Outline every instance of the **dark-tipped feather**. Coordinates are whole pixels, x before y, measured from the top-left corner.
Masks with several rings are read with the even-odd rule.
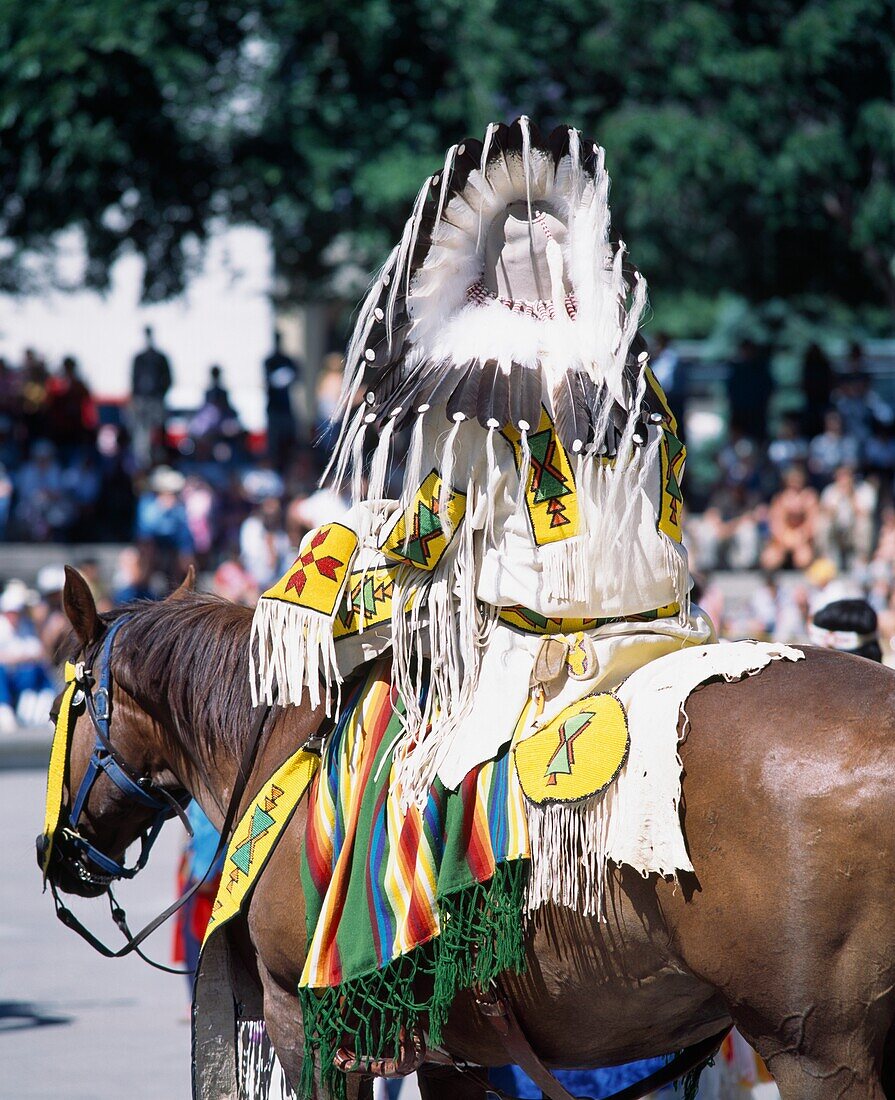
[[[503,428],[510,420],[510,392],[507,374],[500,368],[496,360],[490,359],[482,367],[480,373],[476,413],[480,424],[487,428]]]
[[[467,419],[474,419],[477,414],[478,391],[481,366],[475,361],[461,368],[461,375],[447,402],[447,414],[449,420],[454,420],[457,415],[461,415]]]
[[[542,377],[540,363],[531,368],[513,363],[510,375],[510,421],[517,430],[537,431],[540,421],[542,401]],[[527,426],[524,430],[522,424]]]
[[[567,371],[554,391],[555,426],[563,447],[570,453],[580,453],[591,441],[593,429],[590,408],[586,399],[581,373],[577,371]]]

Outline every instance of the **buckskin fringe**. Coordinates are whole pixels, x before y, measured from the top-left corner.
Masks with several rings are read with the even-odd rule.
[[[579,602],[588,599],[591,588],[589,541],[585,535],[579,535],[540,547],[540,554],[546,591],[552,599],[573,602]]]
[[[573,804],[527,805],[527,811],[532,867],[526,902],[529,911],[551,902],[577,911],[586,916],[596,915],[605,920],[604,907],[606,872],[608,861],[608,828],[610,807],[605,804],[610,792]]]
[[[337,1100],[345,1100],[347,1079],[332,1063],[341,1046],[368,1057],[398,1057],[402,1030],[425,1022],[430,1045],[439,1046],[452,1003],[461,990],[489,983],[506,969],[523,973],[525,940],[522,916],[529,860],[520,859],[498,864],[491,879],[441,897],[437,902],[441,934],[406,955],[398,956],[381,969],[336,987],[321,989],[299,988],[305,1038],[304,1057],[299,1095],[306,1100],[314,1097],[314,1054],[319,1056],[321,1082]]]
[[[321,701],[321,679],[325,688],[325,714],[330,717],[332,710],[332,685],[336,684],[336,712],[339,708],[342,680],[338,666],[331,619],[325,615],[284,602],[262,598],[255,609],[250,644],[250,679],[253,707],[263,703],[299,706],[306,688],[311,707],[318,707]]]

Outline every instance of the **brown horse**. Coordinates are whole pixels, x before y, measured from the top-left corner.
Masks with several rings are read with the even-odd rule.
[[[685,768],[683,822],[695,873],[678,884],[619,871],[614,879],[605,923],[556,907],[540,911],[528,932],[527,972],[502,980],[535,1051],[552,1066],[602,1066],[689,1047],[733,1021],[771,1066],[784,1100],[895,1097],[895,790],[891,782],[895,744],[895,675],[863,659],[812,649],[802,663],[774,663],[758,676],[732,685],[712,684],[695,693],[687,707],[691,725],[681,752]],[[181,589],[164,603],[134,607],[114,646],[112,742],[131,767],[167,789],[186,787],[220,826],[252,717],[246,678],[251,611]],[[251,959],[261,985],[267,1029],[287,1076],[297,1082],[303,1049],[296,989],[307,946],[297,870],[305,816],[300,806],[253,894],[245,923],[229,933]],[[146,822],[103,775],[91,791],[83,833],[103,851],[118,858]],[[265,736],[248,789],[251,794],[316,728],[320,714],[294,707],[279,711]],[[455,1057],[488,1066],[508,1061],[501,1044],[479,1023],[465,995],[454,1006],[444,1045]],[[93,660],[112,617],[100,618],[84,580],[69,570],[64,604],[87,660]],[[482,1097],[482,1088],[443,1069],[425,1069],[419,1077],[425,1097]],[[77,785],[95,740],[86,718],[79,718],[72,743],[71,782]],[[86,892],[70,869],[53,870],[62,887]]]

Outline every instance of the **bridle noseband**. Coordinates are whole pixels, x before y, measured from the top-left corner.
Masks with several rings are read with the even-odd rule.
[[[149,776],[135,777],[130,767],[122,759],[111,743],[112,683],[111,656],[116,634],[132,616],[126,615],[114,621],[104,639],[96,678],[83,661],[74,666],[75,694],[71,703],[74,709],[82,700],[95,730],[95,743],[84,775],[59,838],[60,856],[75,853],[83,858],[69,860],[70,866],[82,878],[95,885],[106,885],[113,881],[133,878],[145,865],[164,822],[178,815],[191,835],[193,831],[184,812],[192,797],[185,789],[172,793],[154,784]],[[105,774],[128,799],[153,811],[153,818],[140,836],[141,848],[137,861],[128,869],[123,860],[116,860],[102,852],[78,832],[81,816],[93,786],[101,774]]]

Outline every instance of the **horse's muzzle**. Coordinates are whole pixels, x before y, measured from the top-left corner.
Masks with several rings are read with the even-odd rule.
[[[89,872],[79,852],[66,843],[64,833],[59,832],[54,841],[47,877],[61,892],[87,898],[100,897],[108,889],[108,882],[102,880]],[[36,837],[37,864],[42,869],[49,839],[43,834]]]

